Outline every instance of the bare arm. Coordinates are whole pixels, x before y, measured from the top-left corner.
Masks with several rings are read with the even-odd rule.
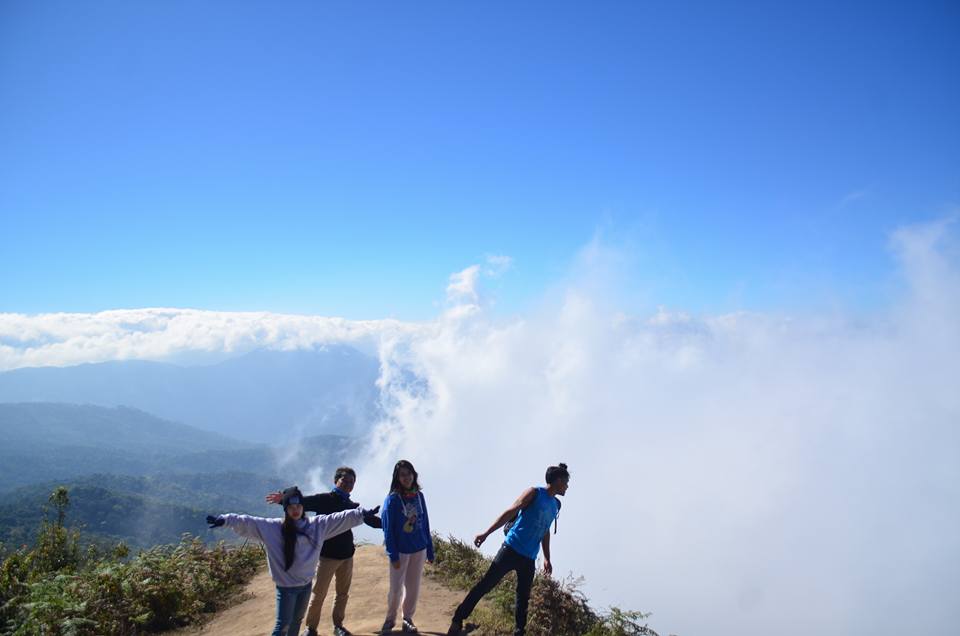
[[[479,548],[488,536],[501,527],[508,521],[517,515],[520,510],[526,508],[533,502],[536,495],[536,489],[531,487],[525,490],[512,506],[505,510],[493,523],[489,528],[475,537],[474,541],[474,545]]]
[[[551,575],[553,570],[551,561],[550,544],[550,534],[549,527],[547,531],[543,536],[541,541],[544,557],[544,571],[547,575]]]

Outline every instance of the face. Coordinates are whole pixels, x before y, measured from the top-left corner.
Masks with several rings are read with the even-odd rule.
[[[289,504],[286,508],[286,514],[290,517],[295,520],[299,520],[303,515],[303,504]]]
[[[414,481],[414,477],[413,473],[409,469],[405,467],[401,467],[398,472],[398,478],[403,488],[408,490],[411,489]]]
[[[569,478],[562,478],[554,481],[554,486],[556,490],[558,495],[565,495],[568,489],[569,485]]]
[[[341,490],[347,493],[351,493],[355,485],[356,481],[355,476],[349,473],[347,473],[342,476],[335,482],[335,486]]]

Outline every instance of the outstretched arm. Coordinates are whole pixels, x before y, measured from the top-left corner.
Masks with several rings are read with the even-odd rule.
[[[242,536],[262,542],[264,541],[264,533],[271,524],[277,524],[279,520],[239,514],[225,514],[219,515],[218,519],[222,520],[226,526]]]
[[[489,535],[501,527],[508,521],[515,517],[521,509],[528,507],[534,500],[536,496],[536,489],[531,487],[525,490],[512,506],[505,510],[493,523],[489,528],[475,537],[474,541],[474,545],[479,548]]]

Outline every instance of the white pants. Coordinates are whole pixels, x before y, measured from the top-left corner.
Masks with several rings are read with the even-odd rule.
[[[416,610],[423,568],[426,558],[426,549],[414,553],[408,554],[401,553],[399,557],[400,568],[394,568],[395,563],[390,563],[389,578],[388,606],[385,622],[395,623],[398,609],[403,602],[403,618],[412,620]]]

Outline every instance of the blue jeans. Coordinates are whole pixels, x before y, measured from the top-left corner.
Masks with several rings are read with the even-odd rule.
[[[308,583],[307,585],[298,587],[277,587],[276,606],[277,614],[276,623],[271,636],[297,636],[310,599],[312,584]]]

